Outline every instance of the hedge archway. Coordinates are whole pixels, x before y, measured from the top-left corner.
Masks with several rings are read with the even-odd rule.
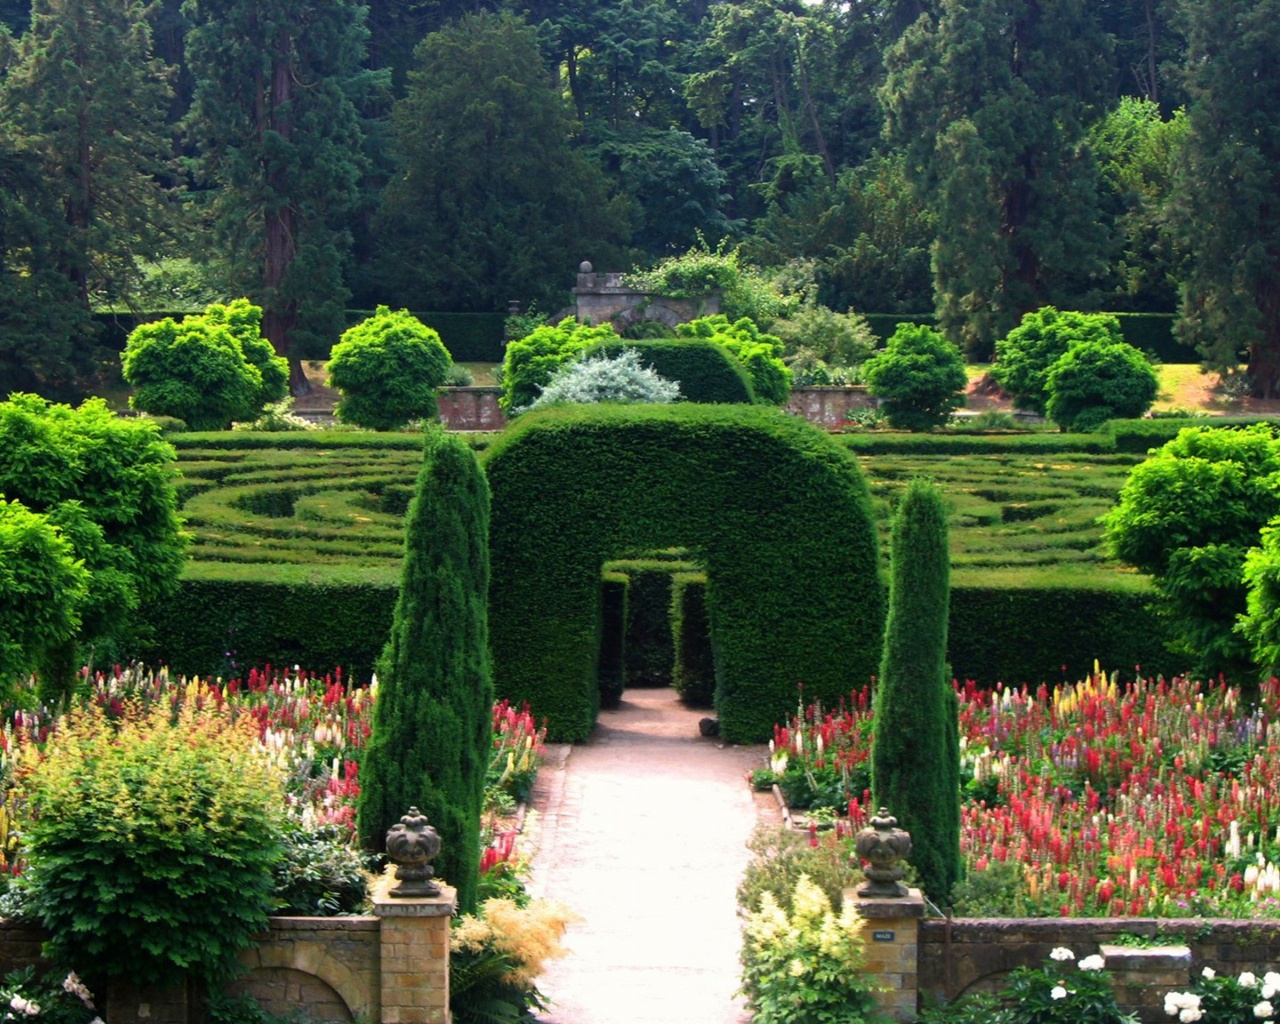
[[[587,406],[556,408],[524,415],[497,441],[484,460],[492,492],[490,626],[497,693],[515,701],[527,701],[557,741],[585,740],[594,724],[599,702],[595,666],[599,643],[602,563],[630,552],[675,546],[688,549],[707,572],[706,605],[717,653],[716,702],[722,737],[731,742],[757,742],[771,737],[773,724],[796,707],[798,684],[806,698],[832,704],[874,675],[880,658],[885,600],[868,489],[858,464],[845,449],[811,425],[772,408],[681,404],[666,406]]]

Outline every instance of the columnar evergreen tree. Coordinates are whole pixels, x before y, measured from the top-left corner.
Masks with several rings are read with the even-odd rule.
[[[932,899],[946,901],[961,869],[959,842],[959,763],[957,703],[947,677],[946,651],[949,608],[949,550],[945,503],[940,489],[928,480],[912,479],[894,516],[892,527],[889,606],[881,670],[874,697],[875,719],[871,774],[874,805],[887,807],[912,836],[913,850],[910,859],[926,892]]]
[[[942,327],[978,357],[988,357],[994,339],[1006,333],[1020,315],[1085,282],[1101,270],[1105,239],[1097,218],[1096,167],[1081,142],[1105,81],[1108,38],[1100,31],[1094,5],[1084,0],[939,0],[937,15],[919,19],[888,54],[889,75],[883,90],[889,140],[906,151],[909,172],[921,197],[933,206],[938,218],[933,260],[935,296]]]
[[[457,438],[435,429],[427,434],[424,463],[407,521],[405,563],[390,638],[379,665],[379,690],[372,735],[362,766],[358,817],[361,842],[368,848],[381,849],[387,831],[413,804],[426,814],[443,839],[435,864],[436,873],[458,889],[459,910],[467,912],[475,908],[478,878],[480,818],[490,745],[493,692],[487,620],[489,487],[472,451]]]
[[[359,183],[367,163],[364,153],[365,134],[359,107],[379,93],[386,76],[364,70],[366,6],[342,0],[186,0],[182,10],[194,25],[187,38],[187,58],[194,81],[194,100],[187,127],[200,152],[197,164],[200,177],[215,187],[210,200],[219,241],[239,272],[238,289],[264,308],[262,333],[291,364],[290,388],[297,394],[309,388],[300,361],[306,353],[323,355],[341,332],[346,298],[344,271],[351,243],[348,222],[360,199]]]
[[[1175,186],[1173,232],[1185,255],[1177,333],[1183,341],[1196,345],[1212,367],[1232,371],[1245,353],[1257,397],[1280,397],[1280,81],[1274,72],[1275,56],[1280,50],[1280,0],[1182,0],[1180,7],[1189,47],[1185,68],[1190,125]]]
[[[17,58],[0,87],[0,116],[19,149],[36,157],[41,168],[44,190],[55,197],[70,236],[59,271],[72,282],[79,304],[88,310],[91,295],[111,301],[126,295],[140,276],[136,259],[156,254],[169,212],[169,194],[159,181],[173,150],[165,122],[171,93],[168,68],[153,57],[146,5],[139,0],[36,0],[32,7],[30,27],[19,43]]]

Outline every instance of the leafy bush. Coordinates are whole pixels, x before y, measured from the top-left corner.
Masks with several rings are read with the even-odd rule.
[[[210,981],[229,971],[237,953],[265,929],[273,904],[274,870],[280,858],[280,818],[284,804],[283,778],[260,754],[255,723],[187,702],[174,714],[167,702],[157,702],[147,713],[129,714],[115,724],[96,705],[71,711],[50,738],[37,771],[24,772],[19,797],[27,802],[30,818],[25,832],[31,912],[49,932],[48,951],[62,965],[89,964],[108,978],[129,977],[141,983],[174,983],[188,972]]]
[[[1280,974],[1268,971],[1261,980],[1251,972],[1244,972],[1237,977],[1221,976],[1207,966],[1188,991],[1166,993],[1164,1004],[1165,1013],[1180,1022],[1208,1024],[1254,1024],[1261,1020],[1273,1020],[1276,1015],[1276,1004],[1280,1002]]]
[[[540,326],[524,337],[509,343],[506,348],[501,377],[503,393],[498,402],[507,415],[515,415],[532,404],[557,370],[593,344],[619,340],[611,324],[591,326],[567,317],[558,324]]]
[[[1154,402],[1160,388],[1156,370],[1141,352],[1126,343],[1090,342],[1075,344],[1049,367],[1046,376],[1046,414],[1065,431],[1094,431],[1112,417],[1133,418],[1142,416]]]
[[[267,403],[279,401],[287,394],[288,364],[260,335],[262,309],[241,298],[228,305],[210,305],[203,314],[185,316],[180,323],[170,318],[137,326],[129,335],[121,360],[122,375],[135,390],[129,399],[131,407],[145,412],[182,419],[194,430],[226,429],[233,420],[253,420]]]
[[[599,402],[630,403],[670,403],[680,399],[680,389],[677,383],[666,380],[650,367],[642,366],[638,351],[626,348],[615,357],[604,354],[564,365],[558,369],[529,408],[536,409],[559,403],[586,404]]]
[[[911,324],[901,324],[889,340],[885,349],[864,363],[864,374],[871,393],[881,399],[881,410],[894,428],[916,431],[930,430],[947,422],[953,410],[963,404],[967,378],[963,357],[958,347],[932,328]]]
[[[328,364],[329,385],[343,393],[334,414],[341,421],[374,430],[395,430],[416,419],[431,420],[437,416],[436,390],[444,384],[452,361],[437,332],[403,309],[393,313],[387,306],[379,306],[372,316],[344,332],[340,341],[333,347]]]
[[[851,367],[865,362],[874,352],[878,344],[878,339],[865,318],[853,312],[840,313],[816,303],[810,302],[803,305],[788,318],[774,322],[770,327],[771,332],[780,338],[788,355],[805,350],[823,363],[834,367]]]
[[[534,1022],[533,1010],[546,1007],[535,981],[545,968],[545,961],[563,956],[567,951],[560,943],[566,927],[575,918],[566,908],[549,900],[533,899],[525,907],[509,899],[487,899],[476,914],[462,916],[452,926],[450,936],[450,1007],[456,1024],[490,1024],[494,1021]]]
[[[762,895],[759,909],[748,914],[744,932],[742,989],[756,1024],[859,1024],[876,1018],[873,981],[864,974],[861,933],[864,923],[851,902],[836,916],[827,895],[804,874],[796,883],[790,913],[782,909],[769,891]]]
[[[782,360],[783,347],[780,338],[761,332],[755,321],[744,317],[732,322],[724,314],[694,320],[677,326],[677,336],[709,339],[729,351],[747,371],[752,383],[752,389],[758,401],[776,405],[784,405],[789,397],[791,378],[790,371]]]
[[[369,878],[359,852],[351,843],[348,830],[332,824],[307,826],[298,822],[285,829],[282,838],[282,855],[274,870],[275,906],[272,912],[279,915],[324,916],[356,912],[362,908],[368,897]]]
[[[1050,305],[1025,314],[1020,323],[995,345],[995,361],[990,373],[1003,390],[1012,396],[1014,407],[1044,415],[1048,399],[1048,373],[1053,364],[1074,345],[1084,342],[1123,343],[1124,339],[1117,319],[1112,314],[1088,314],[1071,311],[1060,311]]]
[[[849,836],[837,828],[814,836],[781,826],[759,825],[754,831],[748,845],[752,855],[737,889],[737,900],[740,910],[745,913],[760,909],[762,896],[767,892],[784,912],[791,912],[794,891],[801,876],[807,877],[824,892],[833,906],[841,904],[843,891],[862,882],[864,877],[851,858],[853,851]]]
[[[98,1018],[92,994],[74,972],[51,974],[37,980],[35,967],[29,966],[9,973],[0,984],[0,1005],[8,1008],[5,1015],[7,1021],[38,1017],[41,1024],[85,1024]]]
[[[699,403],[750,403],[754,399],[749,378],[744,368],[726,349],[708,339],[673,338],[610,342],[594,345],[584,353],[583,358],[590,358],[598,354],[615,355],[622,350],[635,350],[643,363],[668,380],[679,384],[681,400]]]

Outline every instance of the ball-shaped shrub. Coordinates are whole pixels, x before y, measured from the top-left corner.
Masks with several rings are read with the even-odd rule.
[[[555,325],[542,325],[524,337],[509,343],[506,348],[501,378],[504,391],[498,403],[507,415],[515,415],[535,402],[556,371],[593,345],[619,341],[618,335],[610,323],[597,326],[579,323],[572,318],[565,318]]]
[[[883,350],[865,363],[864,370],[870,393],[881,400],[881,408],[892,428],[925,431],[945,424],[954,410],[963,404],[967,378],[963,357],[958,347],[937,331],[927,326],[905,323],[899,325]]]
[[[790,396],[791,372],[782,359],[784,346],[778,337],[761,331],[753,320],[744,317],[732,322],[723,313],[714,316],[699,318],[677,326],[677,336],[708,339],[721,346],[734,356],[747,372],[756,399],[763,404],[784,405]]]
[[[286,358],[276,355],[274,347],[261,333],[263,310],[243,297],[225,305],[215,304],[206,307],[204,318],[213,323],[225,325],[238,342],[247,361],[258,368],[262,377],[260,412],[263,406],[281,402],[289,395],[289,364]]]
[[[31,818],[22,832],[29,862],[30,909],[50,935],[45,949],[63,966],[145,984],[172,984],[188,973],[205,980],[219,979],[234,966],[236,955],[265,930],[273,904],[273,870],[280,857],[280,821],[284,805],[283,778],[261,753],[255,724],[245,717],[234,723],[225,713],[187,703],[175,714],[167,701],[145,711],[127,704],[121,721],[108,721],[108,712],[93,705],[70,712],[51,736],[38,767],[23,773],[19,791]]]
[[[530,408],[536,409],[555,404],[587,404],[599,402],[630,403],[670,403],[680,399],[680,389],[677,383],[665,379],[650,367],[641,365],[639,352],[628,348],[613,356],[605,354],[567,364],[558,370]]]
[[[403,309],[393,313],[387,306],[379,306],[373,315],[343,333],[341,340],[333,347],[327,367],[329,384],[343,395],[334,410],[337,420],[374,430],[396,430],[416,419],[435,419],[438,411],[436,391],[445,383],[452,360],[437,332]]]
[[[1149,409],[1158,394],[1159,384],[1156,370],[1142,353],[1127,343],[1085,342],[1073,346],[1050,366],[1046,379],[1047,415],[1064,431],[1087,431],[1096,429],[1109,418],[1139,418]]]
[[[1002,389],[1010,395],[1016,408],[1044,415],[1049,395],[1047,386],[1049,368],[1073,346],[1085,342],[1119,343],[1124,341],[1118,319],[1110,314],[1089,314],[1072,311],[1060,311],[1050,305],[1025,314],[1019,324],[995,344],[995,362],[990,373]]]
[[[175,321],[171,318],[139,325],[129,336],[121,360],[122,375],[134,390],[129,405],[143,412],[182,419],[193,430],[225,430],[233,420],[254,420],[266,403],[271,390],[264,386],[263,372],[248,356],[230,325],[204,314]],[[287,382],[287,361],[274,355],[267,361],[273,372],[279,369]],[[271,360],[284,364],[282,369],[275,366]]]

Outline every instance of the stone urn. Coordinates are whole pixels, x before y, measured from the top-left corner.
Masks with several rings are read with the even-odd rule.
[[[440,887],[432,881],[434,870],[431,862],[439,852],[441,840],[435,828],[428,823],[428,819],[414,806],[386,834],[385,847],[388,857],[397,864],[395,878],[400,884],[388,892],[389,896],[399,898],[414,898],[440,896]]]
[[[908,896],[909,891],[901,882],[904,872],[898,863],[910,853],[912,845],[909,833],[897,827],[897,820],[883,807],[855,837],[855,853],[859,860],[871,864],[863,870],[868,880],[856,889],[857,896],[869,898],[899,898]]]

